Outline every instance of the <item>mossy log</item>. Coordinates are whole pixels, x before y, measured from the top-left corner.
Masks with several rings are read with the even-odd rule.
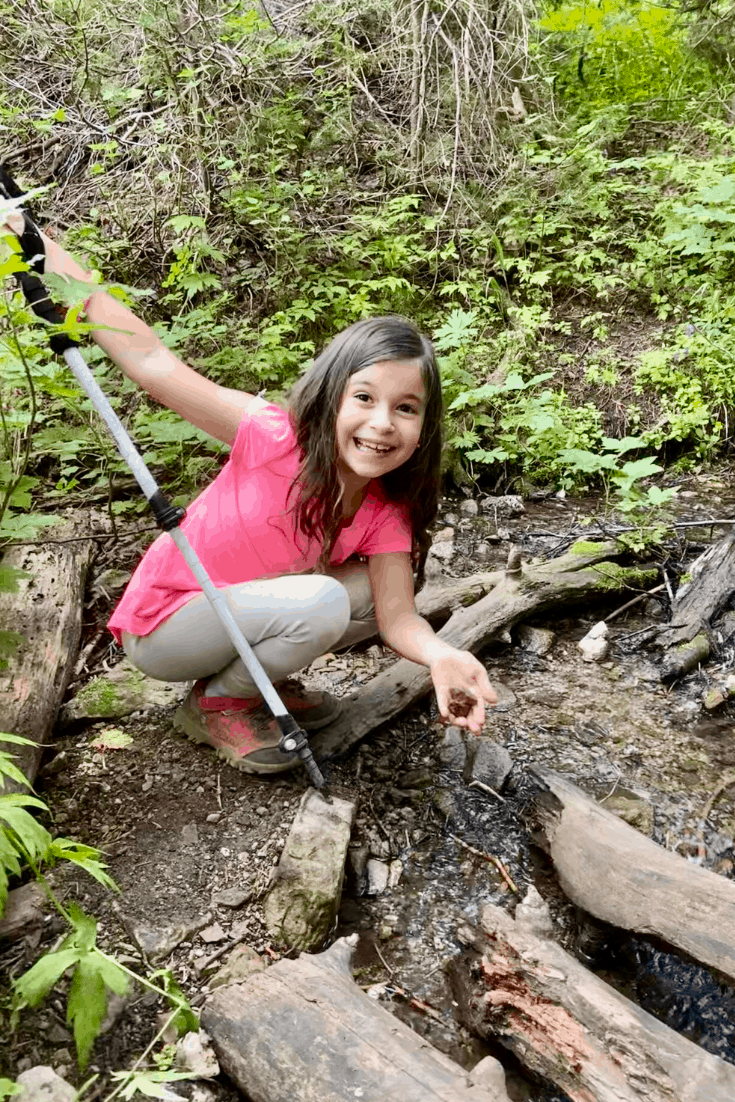
[[[595,917],[622,929],[659,938],[735,981],[735,883],[695,864],[653,842],[593,800],[573,784],[546,767],[531,767],[529,774],[539,787],[527,806],[527,818],[535,841],[550,854],[563,891],[576,905]]]
[[[560,946],[526,927],[499,907],[487,906],[482,912],[481,929],[463,925],[458,934],[476,952],[452,965],[453,987],[463,1023],[482,1038],[500,1041],[534,1074],[553,1083],[573,1102],[730,1102],[735,1096],[735,1067],[677,1034],[591,973]]]
[[[439,633],[440,638],[461,649],[478,651],[500,632],[529,617],[556,606],[618,593],[632,587],[638,589],[648,585],[656,578],[656,567],[624,567],[610,560],[619,551],[614,543],[585,543],[574,545],[564,556],[544,563],[522,565],[517,550],[512,550],[508,566],[487,594],[468,607],[457,608]],[[311,740],[316,754],[323,759],[346,752],[382,723],[388,721],[429,692],[431,681],[428,669],[402,658],[389,669],[370,681],[344,708],[338,719]]]
[[[677,593],[672,610],[671,620],[658,632],[657,645],[667,649],[691,642],[701,633],[708,635],[715,618],[735,593],[735,530],[706,550],[693,568],[691,580]],[[671,671],[667,676],[676,676]]]
[[[0,730],[33,739],[37,745],[11,747],[18,765],[32,783],[72,674],[79,646],[86,577],[96,546],[91,539],[76,539],[90,530],[84,518],[74,518],[54,529],[54,539],[71,541],[12,547],[5,552],[1,564],[23,571],[26,576],[19,579],[17,592],[0,592],[0,629],[18,633],[18,649],[9,657],[7,669],[0,670]],[[17,785],[8,781],[6,790],[17,790]]]

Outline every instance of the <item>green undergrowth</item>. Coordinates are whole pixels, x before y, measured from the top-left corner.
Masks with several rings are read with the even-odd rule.
[[[447,400],[447,466],[456,480],[497,490],[532,483],[571,489],[601,486],[625,505],[632,488],[670,463],[690,467],[710,460],[728,444],[734,403],[732,270],[735,217],[734,128],[727,111],[732,84],[727,51],[701,48],[701,13],[611,0],[594,9],[570,3],[549,5],[520,32],[520,8],[508,17],[508,48],[528,68],[526,83],[499,76],[492,115],[451,44],[465,41],[471,7],[436,1],[444,32],[402,44],[404,8],[397,0],[372,0],[358,9],[346,0],[302,6],[300,18],[277,28],[248,0],[225,6],[209,2],[194,21],[147,2],[134,10],[145,31],[131,64],[130,4],[90,3],[74,8],[55,2],[35,44],[11,10],[0,34],[10,53],[42,49],[55,33],[68,53],[71,86],[44,69],[48,86],[44,105],[21,91],[2,93],[0,115],[16,147],[43,140],[77,143],[72,189],[46,160],[19,159],[22,183],[51,185],[37,200],[42,211],[67,225],[66,242],[106,277],[120,281],[169,346],[216,381],[283,399],[298,373],[337,331],[361,317],[390,312],[408,314],[435,337]],[[8,290],[0,326],[1,478],[0,539],[33,538],[74,493],[106,503],[113,517],[142,509],[121,461],[74,382],[47,352],[44,329]],[[151,403],[92,350],[93,369],[151,465],[179,501],[186,501],[218,470],[223,448]],[[81,293],[72,287],[65,305],[75,309]],[[726,46],[727,20],[716,33]]]

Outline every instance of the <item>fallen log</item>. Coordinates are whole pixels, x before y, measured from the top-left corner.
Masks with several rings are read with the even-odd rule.
[[[414,1102],[509,1102],[499,1064],[467,1072],[361,991],[353,981],[350,968],[354,942],[352,938],[338,940],[328,951],[314,957],[304,953],[296,960],[285,959],[237,984],[217,989],[203,1006],[201,1021],[212,1042],[222,1069],[253,1102]]]
[[[91,539],[76,539],[89,531],[87,519],[75,517],[54,529],[54,539],[72,542],[10,547],[3,556],[2,564],[22,571],[27,575],[19,579],[17,593],[0,592],[0,628],[17,632],[21,638],[17,650],[9,657],[7,669],[0,670],[0,730],[33,739],[37,746],[12,746],[16,763],[33,784],[43,751],[53,728],[59,707],[70,682],[79,646],[86,576],[96,547]],[[6,780],[5,792],[17,790],[19,786]]]
[[[735,593],[735,529],[721,540],[711,546],[695,563],[689,583],[681,587],[675,598],[670,621],[659,630],[656,644],[666,649],[690,642],[700,633],[709,634],[714,619]]]
[[[656,567],[621,567],[609,559],[619,552],[614,543],[584,543],[575,545],[563,557],[543,563],[522,566],[514,548],[502,579],[480,600],[468,607],[456,609],[439,633],[440,637],[458,648],[479,651],[499,632],[534,614],[561,603],[616,593],[630,586],[639,587],[650,583],[657,575]],[[426,695],[432,686],[428,669],[402,658],[390,668],[373,679],[351,700],[347,701],[336,721],[313,737],[312,744],[317,755],[323,759],[346,752],[374,729]]]
[[[454,987],[466,1025],[482,1038],[499,1040],[533,1073],[552,1082],[574,1102],[731,1102],[735,1095],[735,1067],[677,1034],[592,974],[557,944],[539,936],[500,908],[488,905],[482,912],[481,931],[465,926],[459,936],[480,955],[471,962],[453,965]]]
[[[569,781],[547,768],[532,767],[528,772],[539,786],[525,814],[535,841],[551,855],[563,892],[577,905],[595,917],[623,929],[663,939],[696,960],[735,980],[735,883],[696,865],[656,844],[594,801]]]

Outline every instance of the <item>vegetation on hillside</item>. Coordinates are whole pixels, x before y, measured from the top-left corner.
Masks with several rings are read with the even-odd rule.
[[[1,108],[6,160],[25,186],[42,187],[37,208],[102,275],[140,293],[137,306],[182,355],[222,383],[281,395],[316,351],[341,327],[369,314],[399,312],[412,316],[434,336],[442,361],[448,405],[448,463],[456,478],[504,488],[519,478],[568,488],[585,483],[610,440],[625,438],[627,451],[687,463],[711,457],[728,442],[734,395],[731,273],[735,220],[730,16],[724,11],[608,0],[593,8],[567,0],[537,8],[528,0],[499,5],[490,0],[333,0],[293,5],[206,1],[177,3],[35,0],[29,5],[5,3],[0,38],[4,61]],[[66,372],[49,355],[44,332],[7,281],[1,323],[0,538],[28,537],[44,519],[28,506],[42,491],[46,513],[75,493],[111,499],[116,513],[139,508],[116,454]],[[199,432],[146,401],[92,350],[94,369],[149,459],[183,500],[216,469],[220,449]]]

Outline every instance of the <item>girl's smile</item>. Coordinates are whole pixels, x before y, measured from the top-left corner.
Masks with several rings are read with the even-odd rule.
[[[406,462],[418,446],[423,420],[425,390],[419,363],[412,361],[380,361],[354,374],[348,380],[336,419],[335,428],[339,472],[345,489],[356,490],[364,486],[372,479],[388,473]]]

